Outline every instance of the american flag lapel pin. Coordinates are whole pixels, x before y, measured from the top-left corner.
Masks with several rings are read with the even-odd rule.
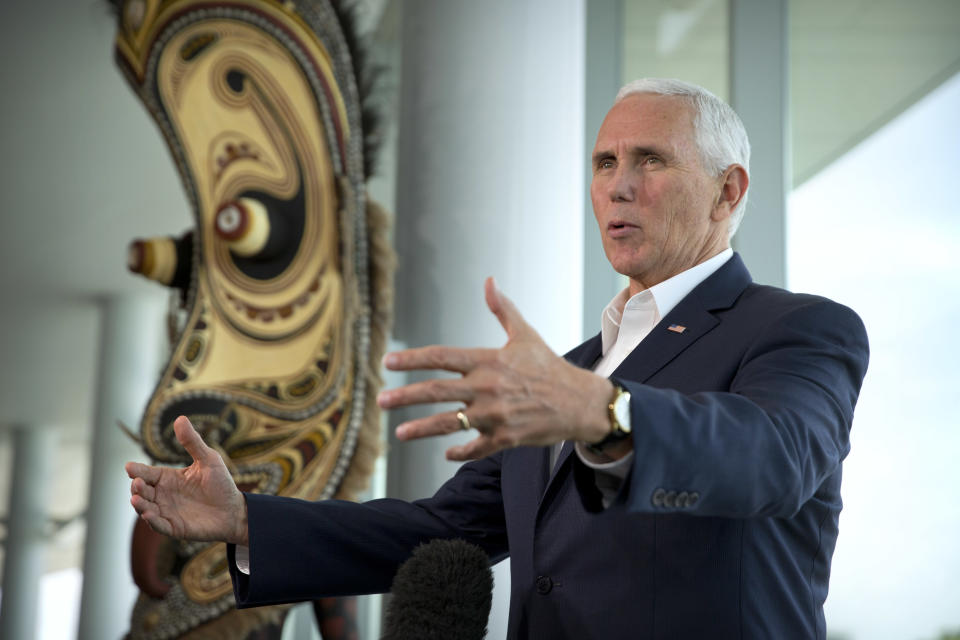
[[[688,327],[682,325],[676,324],[671,324],[667,329],[670,331],[680,334],[684,333]]]

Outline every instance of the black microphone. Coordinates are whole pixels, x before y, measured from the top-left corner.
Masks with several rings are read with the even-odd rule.
[[[410,558],[401,565],[394,578],[391,590],[392,597],[387,607],[384,634],[380,640],[481,640],[485,637],[492,599],[493,579],[488,556],[477,546],[458,539],[450,540],[437,539],[417,547]]]

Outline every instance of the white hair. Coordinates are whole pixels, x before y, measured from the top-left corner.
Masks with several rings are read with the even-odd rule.
[[[624,85],[617,94],[615,104],[633,94],[650,94],[681,97],[694,109],[694,128],[695,140],[703,165],[708,172],[718,177],[732,164],[741,164],[749,175],[750,144],[743,124],[736,112],[727,104],[709,91],[697,85],[674,79],[642,78]],[[744,193],[737,206],[731,213],[729,224],[729,236],[733,237],[743,217],[748,194]]]

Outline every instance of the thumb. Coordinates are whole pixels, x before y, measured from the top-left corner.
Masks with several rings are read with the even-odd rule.
[[[174,421],[174,429],[177,440],[184,448],[194,461],[198,461],[207,462],[212,449],[205,444],[201,437],[195,429],[189,419],[181,415]]]
[[[500,291],[493,277],[488,277],[485,283],[485,296],[488,307],[498,320],[506,332],[509,339],[529,329],[529,326],[523,317],[509,298]]]

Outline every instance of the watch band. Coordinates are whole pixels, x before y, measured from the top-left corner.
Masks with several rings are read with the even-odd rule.
[[[629,411],[630,393],[615,381],[611,381],[614,385],[614,393],[608,405],[608,417],[610,424],[610,430],[605,438],[596,443],[586,443],[587,450],[596,455],[602,455],[607,447],[630,436],[632,431]]]

